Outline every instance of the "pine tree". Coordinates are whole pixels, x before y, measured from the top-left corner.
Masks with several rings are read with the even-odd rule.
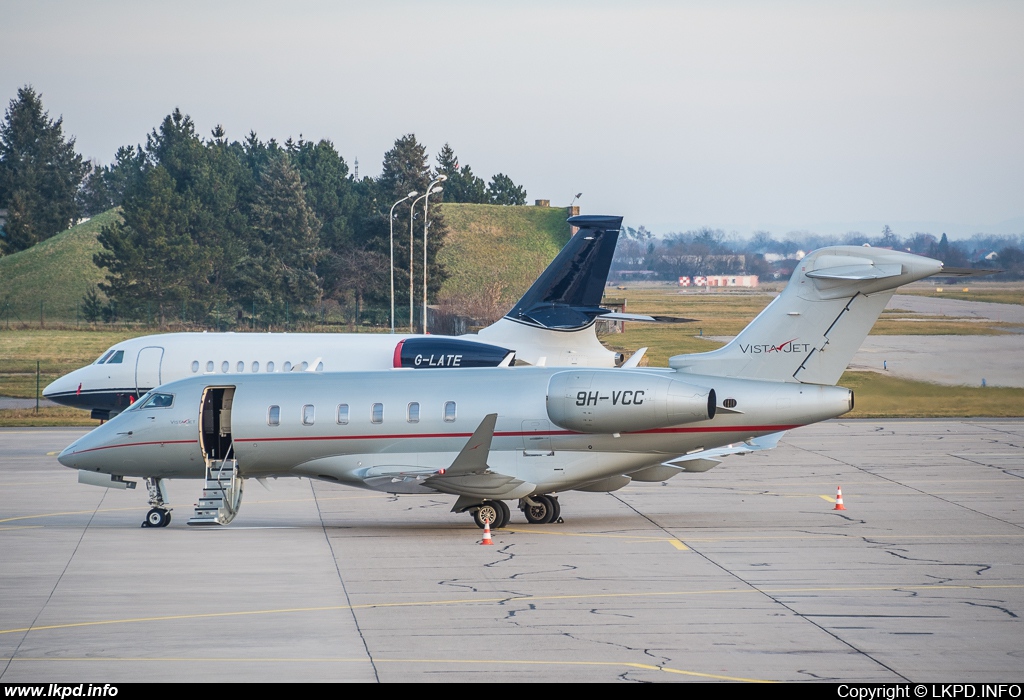
[[[524,188],[515,184],[509,177],[501,173],[494,175],[488,186],[488,195],[492,204],[505,205],[514,205],[521,206],[526,204],[527,193]]]
[[[164,325],[166,315],[182,301],[189,299],[195,280],[208,278],[208,261],[190,234],[190,202],[176,191],[174,181],[162,166],[149,167],[140,179],[138,190],[126,199],[123,209],[123,222],[105,226],[98,237],[104,251],[93,256],[97,267],[107,268],[107,281],[99,285],[123,315],[141,318],[151,310],[156,312],[160,325]]]
[[[262,173],[251,215],[252,236],[248,250],[237,261],[235,290],[245,299],[253,299],[258,308],[274,317],[283,316],[285,306],[318,304],[322,296],[322,282],[316,273],[316,265],[322,254],[319,243],[320,222],[307,202],[299,173],[290,163],[286,153],[282,153],[271,161]]]
[[[486,203],[490,202],[485,182],[480,178],[474,175],[469,165],[463,165],[460,170],[458,158],[447,142],[437,157],[438,166],[437,173],[446,175],[448,179],[444,184],[443,198],[445,202],[460,203]]]
[[[68,228],[80,216],[76,193],[89,167],[75,151],[75,138],[64,139],[62,117],[52,121],[43,107],[41,97],[31,86],[24,86],[10,103],[0,130],[0,208],[8,208],[4,245],[9,252],[25,249]]]

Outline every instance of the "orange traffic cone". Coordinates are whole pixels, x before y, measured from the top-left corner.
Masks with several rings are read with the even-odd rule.
[[[491,537],[490,526],[489,528],[490,522],[485,520],[485,525],[482,542],[479,544],[484,545],[493,545]]]
[[[836,503],[834,509],[835,510],[846,510],[846,509],[843,503],[843,499],[840,485],[837,489]]]

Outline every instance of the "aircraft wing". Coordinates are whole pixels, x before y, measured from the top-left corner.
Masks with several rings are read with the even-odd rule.
[[[481,423],[450,466],[423,480],[424,485],[444,493],[481,498],[498,498],[505,499],[518,498],[531,492],[535,486],[511,476],[493,472],[487,464],[487,460],[498,415],[494,413],[485,416]]]

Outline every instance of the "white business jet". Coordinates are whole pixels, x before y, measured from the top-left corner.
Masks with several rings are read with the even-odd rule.
[[[772,446],[782,432],[844,414],[854,407],[854,393],[835,384],[898,286],[941,272],[942,262],[910,254],[875,248],[840,246],[818,250],[803,258],[784,291],[728,345],[710,352],[671,357],[669,369],[516,367],[348,372],[202,375],[167,384],[141,398],[135,405],[70,445],[57,457],[63,465],[79,470],[79,481],[116,489],[132,486],[131,476],[147,479],[151,508],[144,524],[158,528],[171,522],[164,479],[205,479],[205,491],[189,524],[227,524],[238,511],[246,478],[303,477],[396,494],[449,494],[455,497],[452,512],[470,512],[479,526],[503,527],[511,515],[506,501],[516,502],[529,523],[551,522],[560,515],[559,494],[570,490],[611,492],[633,481],[663,481],[681,473],[706,471],[728,453]]]
[[[178,333],[150,335],[120,342],[105,351],[94,363],[63,376],[46,387],[42,395],[56,403],[91,410],[93,418],[105,420],[125,409],[150,389],[175,380],[195,376],[224,379],[257,374],[357,371],[402,367],[418,369],[492,367],[516,363],[553,366],[614,367],[622,356],[604,348],[596,338],[595,319],[599,317],[654,321],[651,317],[613,313],[599,307],[621,224],[621,217],[575,216],[567,221],[580,228],[507,316],[476,334],[457,336],[401,334],[289,333]]]

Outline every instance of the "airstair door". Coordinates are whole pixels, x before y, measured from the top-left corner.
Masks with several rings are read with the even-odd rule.
[[[165,348],[152,346],[143,348],[138,355],[135,374],[137,391],[139,395],[162,384],[161,367]]]
[[[201,414],[201,440],[204,453],[208,461],[220,461],[234,458],[232,447],[231,420],[234,387],[207,387],[203,396]]]

